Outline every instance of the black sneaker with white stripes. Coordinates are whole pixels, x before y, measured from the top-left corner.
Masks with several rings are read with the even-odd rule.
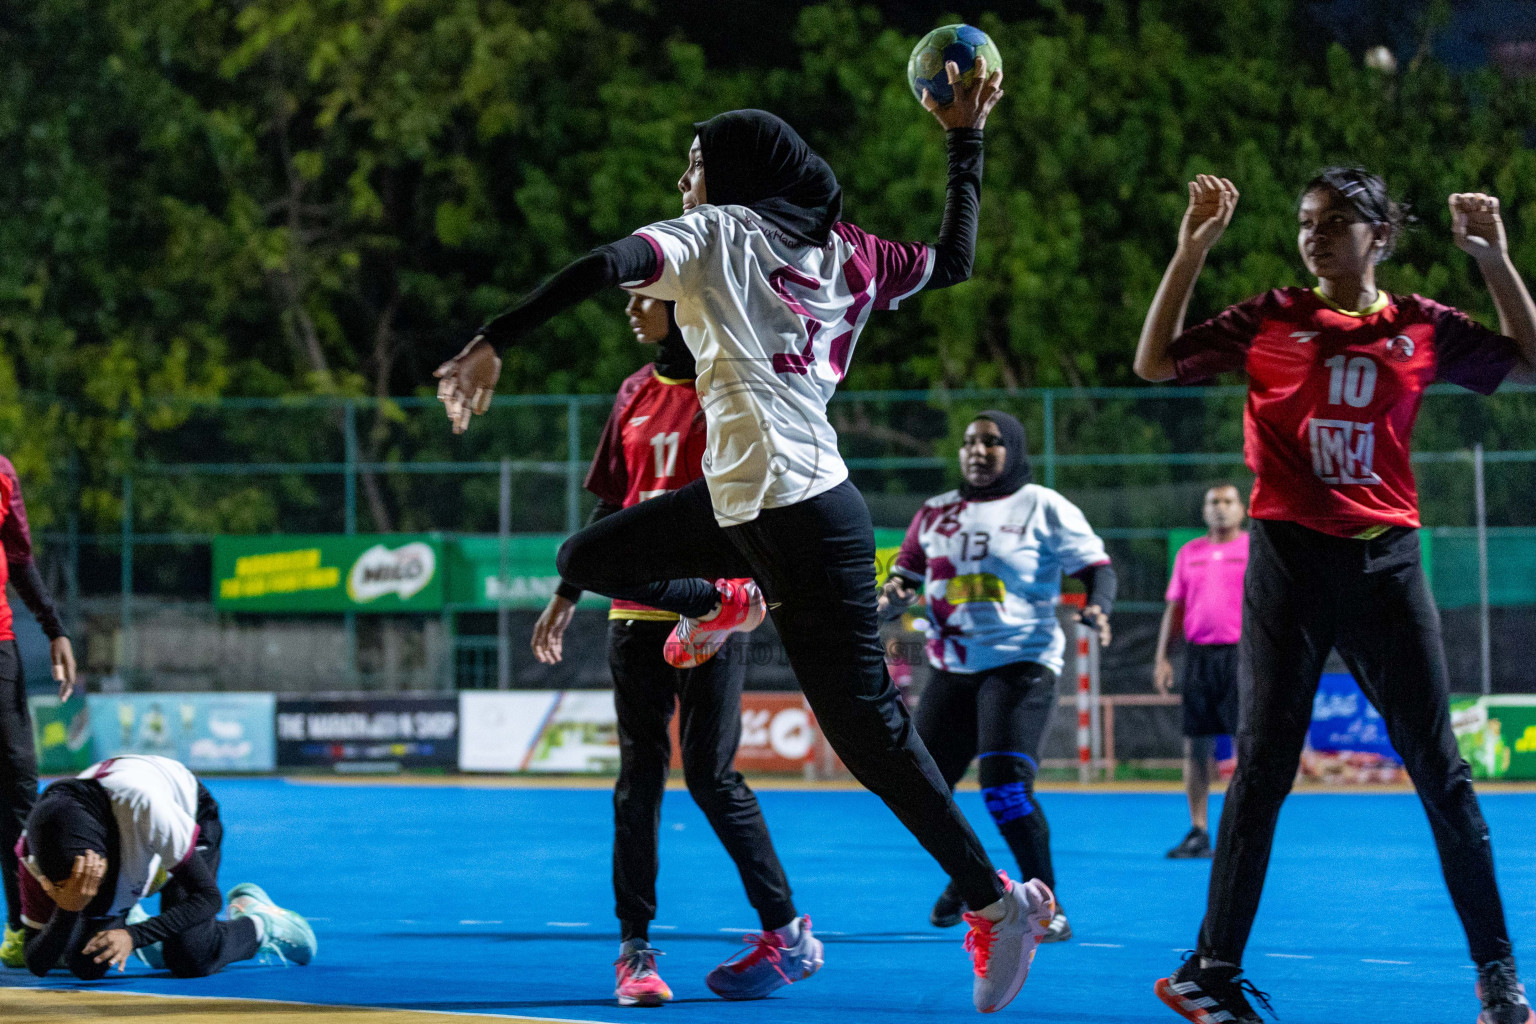
[[[1187,953],[1185,961],[1171,977],[1160,979],[1155,985],[1155,992],[1160,999],[1183,1018],[1196,1024],[1261,1024],[1262,1019],[1246,998],[1250,994],[1262,1004],[1265,1010],[1275,1015],[1266,995],[1241,976],[1241,968],[1230,964],[1215,962],[1208,966],[1202,966],[1203,958]]]
[[[1534,1024],[1536,1017],[1526,997],[1524,986],[1519,982],[1513,956],[1479,966],[1476,990],[1482,1005],[1477,1024]]]

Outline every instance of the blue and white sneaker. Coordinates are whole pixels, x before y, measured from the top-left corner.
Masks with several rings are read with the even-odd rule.
[[[316,937],[310,925],[301,915],[275,905],[261,887],[253,883],[243,883],[234,887],[228,895],[229,919],[234,920],[249,916],[260,921],[264,932],[258,952],[274,954],[283,961],[307,965],[316,953],[318,946]]]
[[[800,929],[798,941],[791,947],[780,946],[780,937],[772,930],[744,937],[747,948],[709,972],[705,982],[713,992],[727,1000],[747,1000],[764,998],[780,988],[811,976],[823,966],[823,943],[812,935],[809,915],[798,918]]]
[[[162,944],[157,942],[150,945],[136,948],[132,956],[152,969],[161,970],[165,969]],[[130,926],[149,920],[150,916],[140,904],[135,904],[126,916],[125,925]]]

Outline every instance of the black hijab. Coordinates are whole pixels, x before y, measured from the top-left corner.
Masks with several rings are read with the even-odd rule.
[[[119,831],[109,796],[100,783],[89,779],[67,779],[50,784],[29,814],[26,824],[28,850],[44,874],[57,885],[71,876],[75,857],[93,850],[103,855],[108,863],[97,896],[85,910],[87,914],[103,912],[113,898],[119,864]]]
[[[653,362],[653,371],[667,378],[681,380],[692,379],[697,376],[695,358],[685,343],[675,319],[675,302],[665,302],[668,320],[668,333],[658,344],[657,354]]]
[[[825,246],[841,211],[841,190],[831,169],[784,120],[762,110],[747,109],[727,112],[695,124],[703,156],[707,200],[712,205],[744,205],[795,241],[818,247]]]
[[[1032,470],[1027,450],[1027,440],[1023,424],[1010,414],[995,410],[979,412],[974,419],[984,419],[996,425],[1002,438],[1006,454],[1004,466],[998,477],[988,485],[977,487],[963,481],[960,488],[960,496],[967,501],[1003,497],[1012,494],[1031,481]]]

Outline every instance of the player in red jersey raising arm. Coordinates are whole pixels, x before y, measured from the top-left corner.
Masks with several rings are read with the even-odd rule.
[[[1449,721],[1447,672],[1438,617],[1420,562],[1417,498],[1408,444],[1425,387],[1442,380],[1488,395],[1507,377],[1530,379],[1536,366],[1536,307],[1509,259],[1497,199],[1476,193],[1450,195],[1454,240],[1476,259],[1499,313],[1502,334],[1483,328],[1460,312],[1417,295],[1390,295],[1377,289],[1375,266],[1390,253],[1406,217],[1379,177],[1356,168],[1324,170],[1303,188],[1298,208],[1300,254],[1317,287],[1273,289],[1184,331],[1184,313],[1206,254],[1232,217],[1239,195],[1230,181],[1203,175],[1191,184],[1177,249],[1146,318],[1135,357],[1134,370],[1146,380],[1202,381],[1224,372],[1246,371],[1245,456],[1256,477],[1240,646],[1238,764],[1221,816],[1205,918],[1194,955],[1155,988],[1164,1002],[1192,1022],[1258,1022],[1244,991],[1268,1001],[1241,976],[1242,956],[1260,899],[1279,810],[1294,781],[1323,662],[1335,647],[1380,713],[1425,807],[1451,896],[1478,969],[1479,1024],[1529,1024],[1535,1020],[1519,983],[1495,875],[1490,838]]]
[[[621,931],[615,993],[621,1005],[657,1006],[673,997],[656,968],[657,951],[649,945],[649,926],[655,915],[659,817],[671,755],[669,724],[676,707],[684,777],[691,793],[734,862],[763,928],[742,955],[714,969],[705,982],[726,999],[760,998],[821,968],[823,944],[811,934],[809,917],[799,916],[756,797],[734,765],[742,729],[741,700],[749,651],[745,633],[731,635],[720,654],[693,668],[674,668],[664,658],[664,644],[679,615],[617,598],[611,606],[608,648],[621,759],[614,790],[613,886]],[[622,382],[586,480],[586,488],[599,498],[589,524],[701,478],[705,436],[703,412],[695,388],[696,364],[672,318],[669,303],[632,294],[626,310],[637,341],[657,347],[656,358]],[[555,664],[562,660],[564,635],[583,591],[563,580],[535,626],[531,648],[542,663]],[[785,959],[784,949],[798,949],[799,957]]]

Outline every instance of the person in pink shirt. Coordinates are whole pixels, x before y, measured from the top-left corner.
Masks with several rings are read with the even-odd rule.
[[[1185,761],[1185,784],[1192,826],[1184,839],[1166,854],[1171,858],[1211,858],[1213,853],[1208,830],[1207,806],[1215,736],[1236,734],[1238,722],[1238,643],[1241,632],[1244,575],[1249,555],[1249,535],[1242,527],[1247,512],[1237,486],[1225,482],[1207,489],[1202,510],[1208,533],[1185,544],[1176,554],[1155,654],[1154,685],[1159,694],[1167,694],[1174,684],[1174,670],[1167,653],[1171,636],[1181,629],[1187,647],[1181,683]]]

